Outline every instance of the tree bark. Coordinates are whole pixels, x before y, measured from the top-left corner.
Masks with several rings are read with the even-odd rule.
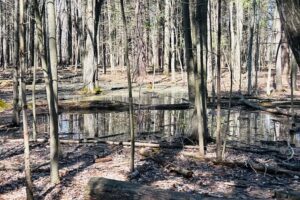
[[[251,20],[250,31],[249,41],[248,46],[247,61],[248,79],[248,95],[252,95],[253,90],[252,79],[253,64],[252,62],[253,58],[252,54],[253,48],[254,32],[254,28],[256,12],[256,0],[253,0],[252,3],[252,9],[253,15]]]
[[[218,0],[218,27],[217,46],[217,120],[216,139],[216,146],[217,144],[216,152],[217,160],[221,160],[222,159],[221,154],[221,147],[222,143],[221,138],[221,93],[220,95],[221,89],[221,30],[221,6],[222,0]]]
[[[293,52],[298,65],[300,65],[300,15],[300,11],[299,13],[300,7],[300,2],[295,0],[276,0],[279,13],[281,21],[284,27],[288,40],[289,43]]]
[[[189,4],[190,4],[189,0],[184,0],[182,3],[182,7],[183,25],[184,36],[185,48],[185,61],[187,73],[188,83],[188,89],[189,99],[190,101],[194,101],[195,96],[195,92],[194,77],[193,72],[195,63],[193,54],[192,45],[190,16]]]
[[[57,66],[57,62],[56,29],[55,3],[54,0],[47,0],[47,12],[48,31],[49,53],[49,58],[50,56],[49,62],[50,66],[47,67],[50,68],[52,86],[53,92],[53,96],[49,97],[53,99],[54,103],[55,110],[53,110],[53,117],[49,119],[54,121],[50,125],[50,142],[51,176],[51,182],[57,184],[55,183],[59,183],[59,172],[58,174],[59,166],[59,149],[58,126],[58,87]]]
[[[164,64],[163,66],[164,74],[169,75],[170,71],[170,37],[171,33],[170,26],[171,28],[170,16],[171,4],[171,0],[165,0],[165,11],[164,16],[165,14],[164,34]]]
[[[125,35],[125,58],[125,62],[127,66],[127,79],[128,83],[129,103],[129,123],[130,127],[131,143],[131,152],[130,171],[133,172],[134,170],[134,164],[135,144],[135,138],[134,127],[133,108],[132,88],[131,79],[131,71],[129,57],[129,47],[128,40],[127,25],[125,13],[123,0],[120,0],[121,9],[123,26]]]
[[[14,62],[13,81],[13,114],[12,123],[18,126],[20,125],[20,118],[19,99],[19,78],[18,80],[19,72],[19,5],[17,0],[15,3],[15,15],[14,28],[15,32],[14,37],[15,38],[14,43]],[[1,18],[3,17],[1,16],[0,16]]]
[[[20,22],[19,29],[19,50],[20,64],[21,68],[20,73],[21,82],[20,87],[22,108],[23,124],[24,149],[25,172],[26,186],[26,193],[27,199],[33,199],[33,184],[31,174],[30,159],[29,138],[28,126],[27,109],[26,93],[25,74],[25,36],[25,29],[24,12],[25,14],[24,7],[24,2],[23,0],[19,0],[19,5],[18,3],[19,9],[19,24]]]

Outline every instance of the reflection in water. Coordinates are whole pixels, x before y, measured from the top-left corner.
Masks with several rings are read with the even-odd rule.
[[[107,138],[108,140],[123,141],[130,141],[129,135],[128,116],[128,112],[102,112],[100,113],[91,113],[87,114],[79,113],[64,113],[59,116],[59,133],[61,138],[75,139],[94,138],[124,133],[123,135]],[[249,144],[254,144],[262,140],[267,141],[288,140],[293,144],[300,148],[300,134],[289,135],[289,124],[287,118],[275,118],[267,113],[259,112],[251,112],[240,109],[235,109],[231,111],[229,134],[226,136],[230,140],[234,140],[243,142]],[[135,112],[135,119],[136,123],[135,127],[137,135],[137,141],[150,141],[154,142],[163,141],[170,141],[175,138],[182,137],[188,137],[191,133],[191,122],[193,110],[141,110]],[[222,123],[223,127],[222,131],[225,131],[227,111],[223,109],[222,114]],[[47,132],[47,126],[42,128],[41,132]],[[211,119],[212,115],[208,115],[209,124],[211,124]],[[43,117],[42,120],[46,123],[47,118]]]
[[[262,140],[267,141],[289,140],[293,144],[300,148],[300,134],[292,135],[289,134],[290,125],[288,119],[284,117],[276,117],[264,112],[254,111],[249,111],[242,108],[235,107],[231,112],[229,123],[229,131],[227,135],[228,140],[240,141],[249,144],[255,144]],[[59,116],[59,130],[60,138],[73,139],[102,138],[101,137],[118,134],[122,134],[115,137],[108,137],[107,140],[126,141],[130,141],[129,133],[128,112],[114,112],[102,111],[98,113],[64,113]],[[146,141],[151,142],[166,141],[170,141],[175,138],[188,137],[192,134],[192,122],[193,110],[137,110],[135,113],[135,129],[137,141]],[[149,104],[168,104],[181,103],[185,95],[183,94],[171,95],[158,98],[145,97],[140,100],[135,99],[134,103]],[[39,132],[48,132],[47,120],[47,116],[40,116],[37,123],[42,123],[46,126],[39,126]],[[212,124],[212,117],[215,113],[208,109],[208,120],[209,130],[213,125],[214,131],[216,126],[215,117]],[[223,117],[221,121],[223,134],[225,132],[227,116],[228,111],[223,109],[221,114]],[[121,99],[107,99],[112,100],[126,101],[126,98],[122,97]]]

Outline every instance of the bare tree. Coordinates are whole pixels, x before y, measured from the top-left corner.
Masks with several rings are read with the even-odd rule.
[[[124,5],[123,0],[120,0],[121,9],[123,26],[125,35],[125,60],[127,67],[127,77],[128,83],[129,103],[129,123],[130,127],[131,143],[131,156],[130,169],[132,173],[134,170],[134,162],[135,144],[134,126],[133,115],[133,101],[132,94],[131,77],[131,73],[129,57],[128,48],[129,48],[128,41],[127,25],[125,13],[124,9]]]
[[[20,87],[22,108],[23,124],[24,149],[25,170],[26,185],[26,189],[27,199],[33,199],[33,186],[31,174],[30,159],[29,138],[28,126],[27,109],[26,93],[25,72],[26,69],[25,64],[25,33],[25,29],[24,12],[25,14],[24,6],[24,2],[23,0],[19,0],[18,8],[19,14],[19,47],[20,67],[21,65],[20,76],[21,82]]]

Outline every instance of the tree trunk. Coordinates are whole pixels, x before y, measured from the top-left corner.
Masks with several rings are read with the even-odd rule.
[[[235,74],[237,74],[235,77],[235,81],[239,83],[239,91],[241,91],[241,80],[242,82],[241,73],[241,66],[242,68],[241,59],[241,55],[242,53],[240,44],[241,46],[243,39],[243,8],[242,4],[240,0],[236,0],[235,4],[236,6],[237,13],[236,14],[236,30],[237,36],[236,41],[237,39],[236,46],[236,55],[235,53],[236,59],[236,65]]]
[[[14,63],[13,82],[13,114],[12,123],[15,125],[19,126],[20,122],[20,118],[19,99],[19,91],[18,86],[19,88],[19,81],[18,77],[19,73],[19,5],[17,0],[15,3],[15,16],[14,27],[15,31],[14,38],[14,57]],[[1,18],[3,17],[1,16],[0,16]]]
[[[123,0],[120,0],[121,9],[123,26],[125,35],[125,48],[124,46],[125,52],[125,62],[127,66],[127,79],[128,83],[129,103],[129,123],[130,127],[131,143],[131,152],[130,171],[133,172],[134,170],[134,163],[135,143],[134,125],[133,110],[133,100],[132,95],[131,76],[131,71],[129,57],[129,47],[128,40],[127,25],[125,13],[124,9],[124,5]]]
[[[197,21],[197,28],[196,32],[197,36],[197,66],[194,70],[195,82],[195,107],[197,112],[198,124],[199,150],[200,156],[204,156],[205,152],[205,142],[207,134],[206,98],[206,69],[207,37],[207,14],[208,0],[197,0],[197,7],[196,11]]]
[[[275,23],[276,37],[275,39],[278,44],[276,48],[277,48],[276,55],[276,90],[280,91],[281,89],[282,91],[282,70],[281,65],[282,61],[281,60],[281,28],[282,26],[280,20],[278,18],[278,13],[275,9],[275,18],[276,22]]]
[[[280,18],[287,36],[288,40],[289,43],[293,52],[298,65],[300,65],[300,41],[300,11],[299,13],[300,7],[300,2],[295,0],[276,0],[279,12]]]
[[[216,144],[217,145],[216,152],[217,160],[221,160],[222,159],[221,154],[221,147],[222,143],[221,138],[221,93],[220,95],[221,89],[221,7],[222,5],[221,4],[222,0],[218,0],[218,27],[217,46],[217,117]]]
[[[171,81],[174,82],[175,82],[176,58],[175,35],[175,16],[174,12],[175,8],[175,4],[174,0],[171,0],[170,7],[170,26],[171,44]]]
[[[184,0],[182,3],[182,7],[183,25],[184,34],[185,50],[185,61],[187,73],[188,83],[188,89],[189,99],[190,101],[194,101],[195,92],[194,77],[193,72],[195,63],[193,55],[192,44],[191,32],[190,17],[189,4],[190,4],[189,0]]]
[[[45,50],[44,43],[45,41],[43,31],[46,29],[43,29],[42,23],[42,19],[39,10],[39,6],[37,0],[34,0],[34,5],[36,25],[37,36],[38,40],[37,43],[39,56],[41,60],[43,72],[44,73],[46,89],[47,100],[49,112],[50,140],[51,144],[50,145],[51,150],[50,154],[51,174],[51,181],[53,182],[57,182],[59,181],[58,172],[58,118],[57,113],[55,108],[53,84],[51,70],[49,66],[48,65]]]
[[[248,79],[248,95],[252,95],[253,90],[252,79],[252,73],[253,69],[252,58],[253,60],[252,56],[254,35],[254,28],[256,12],[256,0],[253,0],[252,4],[253,14],[251,21],[250,29],[250,33],[248,46],[247,61]]]
[[[171,28],[170,16],[171,4],[171,0],[165,0],[165,11],[164,16],[165,14],[164,34],[164,64],[163,66],[164,74],[169,75],[170,71],[170,37],[171,33],[170,26]]]
[[[55,3],[54,0],[47,0],[48,28],[49,55],[50,59],[50,66],[47,67],[51,69],[49,69],[51,80],[53,92],[53,96],[48,97],[53,99],[55,108],[56,109],[52,111],[54,116],[49,118],[51,122],[53,120],[52,124],[50,121],[50,147],[51,169],[51,183],[59,183],[59,174],[58,172],[59,168],[58,164],[59,160],[59,149],[58,126],[58,91],[57,62],[56,29]]]
[[[289,84],[289,74],[288,76],[290,69],[290,59],[289,50],[289,46],[285,31],[284,30],[284,26],[281,26],[282,29],[281,30],[281,65],[282,72],[283,84],[288,86]]]
[[[111,71],[114,71],[115,67],[115,60],[114,41],[113,43],[114,39],[113,32],[114,31],[113,20],[113,16],[112,9],[114,8],[112,2],[114,0],[107,0],[107,4],[108,20],[108,35],[109,52],[110,63]]]
[[[25,170],[26,187],[26,191],[27,199],[33,199],[33,186],[31,174],[30,159],[29,138],[27,112],[26,92],[25,75],[25,39],[25,35],[24,6],[24,2],[23,0],[19,0],[19,24],[20,22],[19,29],[19,48],[20,64],[21,68],[20,73],[21,83],[20,87],[22,108],[23,124],[24,149]]]
[[[97,67],[96,58],[94,52],[95,52],[94,48],[96,48],[95,40],[94,38],[95,28],[93,11],[94,9],[93,4],[94,0],[85,0],[81,3],[83,4],[82,9],[83,9],[83,13],[85,13],[84,20],[84,24],[85,38],[84,51],[82,52],[83,56],[82,65],[83,63],[83,79],[85,87],[87,88],[89,92],[94,92],[94,88],[96,87]]]

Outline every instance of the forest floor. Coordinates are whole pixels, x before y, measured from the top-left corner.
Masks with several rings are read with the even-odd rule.
[[[201,194],[205,196],[236,199],[273,199],[276,191],[300,191],[299,174],[300,152],[295,148],[295,155],[289,160],[284,151],[276,151],[277,146],[271,150],[263,148],[238,144],[231,145],[239,148],[226,148],[226,162],[220,163],[215,162],[215,144],[208,144],[206,159],[201,159],[195,156],[197,150],[184,148],[150,150],[152,154],[144,156],[142,152],[149,148],[137,148],[136,155],[136,172],[132,174],[129,171],[130,148],[122,145],[92,144],[61,144],[60,174],[61,183],[57,185],[50,185],[49,160],[49,142],[43,142],[31,143],[31,159],[36,199],[84,199],[85,190],[87,183],[91,177],[102,177],[139,183],[163,189],[170,189],[176,191]],[[22,138],[21,131],[10,126],[12,110],[9,104],[12,100],[12,80],[10,71],[0,72],[0,98],[7,102],[7,107],[0,112],[0,199],[25,199],[25,183],[23,169],[23,143],[19,140],[12,140],[6,136],[8,132],[17,133],[18,137]],[[88,95],[83,93],[83,85],[79,83],[81,74],[74,75],[73,69],[61,71],[59,91],[61,101],[94,100],[108,99],[112,96],[127,95],[127,83],[125,70],[120,70],[114,74],[101,75],[99,85],[102,91],[101,95]],[[154,77],[155,84],[153,89],[153,76],[149,75],[142,78],[137,78],[133,85],[135,98],[148,93],[158,96],[176,92],[187,93],[186,74],[177,73],[173,83],[168,75],[158,74]],[[258,93],[259,97],[277,99],[287,99],[291,96],[287,85],[283,91],[277,92],[273,91],[272,96],[267,96],[265,91],[266,85],[266,73],[262,73],[259,78]],[[41,74],[38,79],[37,92],[37,102],[41,104],[45,101],[45,95]],[[229,73],[223,73],[222,95],[227,97],[229,89]],[[290,164],[298,169],[283,173],[277,170],[281,164]],[[173,168],[186,169],[193,173],[192,177],[185,177]],[[27,85],[29,102],[30,101],[31,85]],[[300,100],[300,92],[296,90],[295,95],[296,100]],[[242,92],[246,91],[245,81],[243,77]],[[238,91],[238,84],[234,83],[234,91]],[[263,166],[263,170],[254,166],[258,165]],[[276,171],[269,166],[276,166]]]

